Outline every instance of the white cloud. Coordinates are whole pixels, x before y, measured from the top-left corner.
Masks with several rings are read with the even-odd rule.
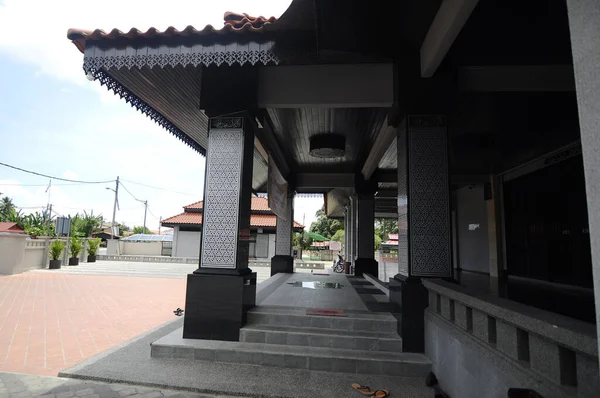
[[[79,174],[76,173],[70,170],[67,170],[63,173],[62,178],[74,180],[79,180],[80,178]]]
[[[34,65],[39,69],[36,75],[47,75],[80,85],[98,85],[87,81],[82,71],[82,55],[66,37],[68,28],[101,29],[108,31],[114,28],[127,32],[132,26],[144,31],[153,26],[163,31],[170,25],[183,30],[188,24],[201,29],[208,23],[218,28],[224,24],[222,18],[225,11],[245,12],[253,15],[280,16],[287,8],[292,0],[228,0],[219,2],[207,0],[104,0],[100,2],[84,2],[80,0],[5,0],[0,7],[0,52],[7,54],[22,62]]]

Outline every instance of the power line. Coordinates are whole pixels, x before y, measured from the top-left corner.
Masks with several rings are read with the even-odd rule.
[[[114,180],[102,181],[87,181],[67,179],[48,175],[28,170],[17,167],[0,162],[0,165],[20,171],[31,174],[41,176],[47,178],[63,181],[76,183],[87,184],[100,184],[114,182]]]
[[[126,188],[122,182],[120,184],[123,189],[125,189],[125,191],[137,201],[141,202],[143,203],[144,201],[139,199],[134,195]]]
[[[150,185],[142,183],[136,182],[130,180],[126,180],[122,179],[124,181],[128,181],[126,182],[130,183],[150,188],[164,191],[188,196],[198,197],[200,195],[176,191],[160,187]]]
[[[8,184],[0,183],[0,186],[13,186],[42,187],[46,187],[49,185],[47,184],[18,184],[20,183]],[[81,183],[72,183],[68,184],[53,184],[53,186],[75,186],[84,185]]]

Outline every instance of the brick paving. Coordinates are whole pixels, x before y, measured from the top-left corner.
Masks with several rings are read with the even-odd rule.
[[[54,377],[49,377],[14,373],[0,372],[0,397],[13,398],[32,398],[36,397],[51,398],[155,398],[165,397],[180,398],[232,398],[227,396],[194,393],[190,392],[122,384],[115,384]]]
[[[57,272],[46,272],[40,271],[11,276],[0,276],[0,366],[0,371],[19,372],[40,375],[56,375],[60,371],[145,332],[174,318],[173,310],[178,307],[184,308],[185,290],[185,279],[170,279],[121,276],[75,275]]]

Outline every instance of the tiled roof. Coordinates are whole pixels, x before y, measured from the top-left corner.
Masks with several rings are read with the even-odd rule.
[[[13,222],[0,222],[0,232],[20,233],[24,233],[24,230],[15,223]]]
[[[162,220],[162,224],[175,225],[202,225],[203,215],[202,213],[193,213],[185,212],[178,215]],[[266,214],[252,214],[250,217],[250,221],[251,227],[276,227],[276,216],[273,214],[270,215]],[[294,228],[303,228],[303,226],[295,221],[294,222]]]
[[[202,225],[202,219],[203,213],[193,213],[185,212],[178,215],[162,220],[163,225],[167,224],[172,225],[170,224],[176,225],[174,224],[183,225]]]
[[[154,27],[152,27],[143,32],[135,28],[130,29],[127,33],[116,29],[106,32],[100,29],[92,30],[88,30],[72,28],[68,30],[67,36],[76,46],[83,53],[85,49],[85,44],[86,40],[98,40],[105,39],[116,40],[121,39],[154,38],[189,37],[207,36],[216,34],[222,36],[231,32],[235,33],[254,32],[258,33],[263,31],[263,27],[270,25],[276,21],[275,17],[266,18],[261,16],[259,17],[253,17],[246,14],[239,14],[227,11],[224,15],[224,27],[220,29],[216,29],[211,25],[206,25],[203,29],[199,30],[190,25],[181,31],[171,26],[162,32]]]
[[[271,211],[268,205],[268,199],[264,197],[257,197],[253,196],[251,199],[251,211]],[[199,201],[183,207],[185,209],[203,209],[203,201]]]

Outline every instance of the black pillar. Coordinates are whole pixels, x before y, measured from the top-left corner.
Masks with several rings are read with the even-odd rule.
[[[377,183],[375,180],[371,181],[363,181],[362,175],[358,175],[355,184],[355,188],[357,193],[356,200],[357,228],[358,236],[356,248],[357,250],[355,264],[355,275],[360,276],[365,274],[369,274],[377,278],[378,276],[378,263],[374,257],[374,198],[377,187]]]
[[[294,222],[294,212],[293,210],[294,194],[293,190],[289,190],[287,194],[286,213],[285,217],[277,216],[276,223],[276,238],[275,255],[271,260],[271,276],[272,276],[278,273],[294,273],[294,259],[292,255],[292,238]]]
[[[450,214],[447,137],[445,116],[437,115],[409,116],[398,127],[398,211],[399,237],[398,250],[399,272],[390,282],[390,301],[394,308],[393,312],[401,316],[397,331],[403,337],[403,350],[410,352],[424,352],[424,311],[427,306],[428,294],[421,282],[422,277],[452,277]]]
[[[250,234],[250,210],[254,137],[252,121],[243,117],[210,118],[208,151],[206,166],[203,212],[203,228],[199,268],[192,274],[188,274],[183,337],[190,338],[239,341],[239,331],[245,322],[247,310],[254,306],[256,293],[256,275],[248,267],[248,258]]]

